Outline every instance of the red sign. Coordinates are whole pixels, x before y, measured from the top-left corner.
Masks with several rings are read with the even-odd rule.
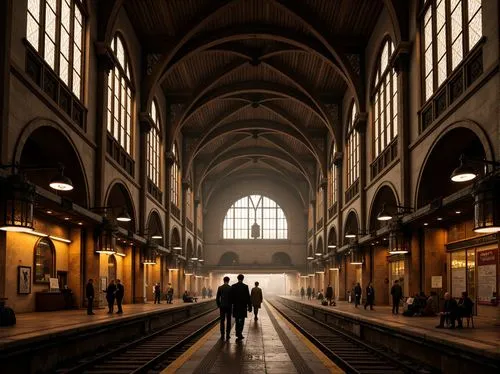
[[[493,249],[489,250],[477,251],[478,261],[478,266],[489,265],[496,265],[497,263],[497,249]]]

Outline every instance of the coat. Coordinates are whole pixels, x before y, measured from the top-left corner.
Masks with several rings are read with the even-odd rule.
[[[105,292],[106,294],[106,299],[109,301],[113,301],[115,298],[116,289],[116,285],[114,284],[109,284]]]
[[[391,293],[393,300],[395,300],[399,301],[402,297],[402,289],[400,285],[398,284],[394,284],[391,289]]]
[[[325,298],[329,299],[333,298],[333,288],[330,286],[327,287]]]
[[[233,317],[238,318],[247,318],[247,310],[251,311],[252,307],[249,290],[248,286],[242,282],[238,282],[231,286],[230,297],[231,303],[233,307]]]
[[[372,286],[368,286],[366,289],[366,297],[368,302],[372,302],[374,301],[375,293],[374,288]]]
[[[89,298],[94,298],[94,289],[93,284],[89,283],[87,283],[86,288],[86,297]]]
[[[219,286],[217,291],[216,298],[216,302],[218,307],[221,308],[230,308],[231,306],[231,302],[230,297],[231,287],[230,285],[226,283],[220,286]]]
[[[257,286],[251,290],[251,301],[254,308],[261,308],[261,304],[263,300],[262,290]]]
[[[115,296],[117,300],[122,300],[124,296],[124,287],[122,283],[120,283],[116,285],[116,291]]]

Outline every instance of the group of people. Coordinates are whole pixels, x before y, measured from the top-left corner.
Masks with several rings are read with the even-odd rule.
[[[160,304],[161,302],[161,287],[159,282],[157,282],[154,287],[153,289],[154,299],[154,304]],[[172,304],[174,290],[171,283],[169,283],[168,286],[166,296],[166,300],[167,304]]]
[[[209,286],[208,288],[204,286],[202,289],[202,298],[204,299],[208,297],[208,298],[212,298],[213,294],[213,292],[211,288]]]
[[[108,315],[113,313],[114,306],[115,300],[118,309],[117,314],[123,314],[122,304],[125,290],[123,285],[119,279],[117,279],[115,284],[115,280],[111,280],[107,287],[103,292],[106,294],[106,298],[108,305]],[[93,283],[93,279],[89,279],[86,287],[87,309],[87,315],[94,315],[93,308],[95,293]]]
[[[303,300],[307,294],[308,300],[314,299],[318,299],[322,305],[336,306],[336,303],[334,297],[333,287],[329,283],[325,295],[321,289],[316,295],[315,288],[308,286],[306,290],[302,286],[300,290],[300,295]],[[290,290],[290,295],[292,295],[292,290]]]
[[[229,285],[230,278],[226,276],[223,279],[223,285],[219,286],[216,295],[216,302],[220,312],[220,326],[221,340],[230,340],[231,322],[231,317],[235,318],[236,341],[240,341],[245,338],[242,334],[244,326],[244,322],[247,317],[247,312],[254,312],[254,320],[258,321],[258,311],[261,307],[263,299],[262,291],[259,287],[259,282],[255,282],[255,286],[250,292],[248,286],[243,283],[244,277],[241,273],[237,277],[238,282],[232,285]]]
[[[474,303],[469,297],[467,292],[463,291],[461,297],[458,302],[453,298],[452,298],[450,293],[446,292],[444,296],[445,301],[443,309],[440,315],[440,321],[436,328],[444,328],[446,321],[451,329],[455,328],[455,323],[458,322],[458,328],[463,328],[463,318],[469,318],[472,316]]]

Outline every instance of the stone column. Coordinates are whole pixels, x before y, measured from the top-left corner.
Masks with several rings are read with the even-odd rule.
[[[141,166],[139,168],[140,198],[139,205],[139,232],[144,235],[146,226],[147,213],[146,210],[146,204],[148,183],[147,166],[148,140],[148,136],[154,124],[153,120],[150,116],[148,112],[143,112],[139,114],[140,122],[140,135],[139,139],[140,145],[139,162]],[[148,235],[153,234],[148,232]]]
[[[13,16],[12,13],[12,0],[5,0],[0,2],[0,73],[2,77],[4,77],[0,90],[0,164],[4,164],[8,162],[7,146],[8,138],[8,133],[7,131],[9,115],[10,78],[10,67],[11,45],[12,23]],[[5,276],[0,276],[0,286],[2,283],[1,279]],[[5,274],[4,270],[0,272]]]

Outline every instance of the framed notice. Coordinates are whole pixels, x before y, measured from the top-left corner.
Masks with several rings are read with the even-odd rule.
[[[478,276],[477,280],[478,286],[478,290],[477,295],[479,304],[488,305],[497,305],[497,273],[498,249],[490,249],[488,250],[477,251],[477,268]]]
[[[17,290],[18,294],[30,294],[31,292],[31,267],[27,266],[18,266],[18,285]]]
[[[50,291],[59,291],[59,282],[58,278],[49,278]]]
[[[442,276],[431,276],[431,288],[441,289],[442,287]]]

